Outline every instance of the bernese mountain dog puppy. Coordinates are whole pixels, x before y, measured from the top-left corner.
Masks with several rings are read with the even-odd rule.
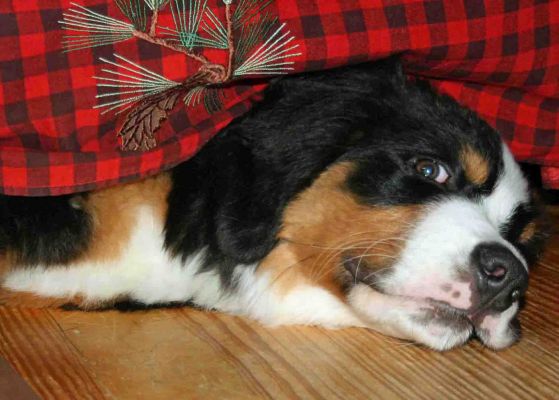
[[[37,306],[61,306],[72,304],[81,309],[107,308],[125,301],[146,306],[189,302],[203,308],[248,316],[267,324],[310,324],[331,327],[366,327],[443,351],[462,344],[475,334],[486,345],[497,350],[511,345],[518,337],[517,313],[528,284],[528,267],[535,261],[542,243],[541,218],[523,173],[495,130],[453,100],[435,93],[426,83],[407,81],[397,60],[390,60],[277,79],[268,87],[263,99],[247,114],[237,119],[206,145],[196,156],[170,171],[141,181],[83,194],[44,198],[0,197],[0,240],[2,275],[1,303]]]

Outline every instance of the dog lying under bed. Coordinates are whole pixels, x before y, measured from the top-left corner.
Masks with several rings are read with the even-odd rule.
[[[528,283],[528,266],[535,261],[542,243],[538,214],[523,174],[494,129],[449,98],[435,94],[424,82],[407,82],[396,60],[277,79],[252,111],[233,122],[191,159],[168,172],[142,181],[79,195],[44,198],[0,197],[0,246],[2,250],[3,303],[37,306],[61,306],[70,304],[85,309],[106,308],[123,301],[144,305],[188,302],[204,308],[248,316],[268,324],[314,324],[329,327],[361,326],[444,350],[463,344],[474,334],[487,346],[498,349],[511,345],[518,337],[517,313]]]

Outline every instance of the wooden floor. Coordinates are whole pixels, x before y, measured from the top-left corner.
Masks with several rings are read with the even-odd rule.
[[[228,399],[268,398],[289,399],[307,398],[312,399],[499,399],[559,399],[559,235],[555,235],[543,260],[532,273],[526,308],[520,316],[524,330],[521,342],[508,350],[495,353],[473,342],[462,348],[444,353],[438,353],[361,329],[333,331],[310,327],[266,328],[241,318],[189,309],[161,310],[131,313],[105,312],[92,313],[20,309],[0,307],[0,353],[29,384],[40,397],[56,399]],[[0,399],[16,400],[14,396],[0,393]],[[559,209],[554,209],[555,220],[559,221]]]

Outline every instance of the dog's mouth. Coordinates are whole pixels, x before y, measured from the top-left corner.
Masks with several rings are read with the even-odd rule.
[[[467,332],[470,337],[475,336],[485,345],[496,350],[508,347],[519,339],[520,326],[517,317],[519,307],[517,302],[503,312],[493,313],[484,311],[478,305],[477,310],[457,308],[447,302],[427,297],[408,297],[386,292],[379,282],[383,276],[389,274],[389,268],[373,268],[363,258],[347,256],[342,259],[343,266],[351,278],[349,283],[350,287],[359,284],[364,284],[385,295],[396,298],[404,298],[421,311],[415,318],[417,322],[458,335],[463,335]]]
[[[419,298],[402,296],[391,293],[387,293],[379,282],[383,276],[389,274],[389,268],[373,268],[367,261],[360,257],[345,256],[342,260],[345,270],[349,273],[351,286],[362,283],[387,296],[404,297],[409,301],[417,303],[418,308],[425,312],[421,318],[426,321],[435,319],[439,321],[447,321],[449,326],[457,324],[462,325],[467,322],[471,326],[472,322],[468,317],[468,310],[456,308],[447,302],[429,298]]]

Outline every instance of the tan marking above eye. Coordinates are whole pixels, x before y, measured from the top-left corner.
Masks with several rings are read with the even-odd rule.
[[[490,169],[489,160],[469,145],[465,145],[460,152],[460,162],[461,162],[467,179],[472,183],[476,185],[481,185],[485,183],[489,177]]]
[[[535,235],[537,227],[536,228],[536,223],[532,221],[526,225],[519,237],[519,242],[521,243],[525,243],[527,242]]]
[[[417,205],[389,206],[373,206],[359,203],[355,197],[345,186],[348,176],[353,169],[353,165],[347,161],[330,167],[307,189],[300,194],[284,210],[282,225],[278,238],[280,242],[259,265],[258,273],[269,273],[276,288],[285,293],[299,284],[312,282],[343,298],[342,281],[341,277],[345,271],[341,261],[343,256],[354,257],[358,260],[363,260],[363,268],[371,268],[371,274],[394,263],[403,248],[403,240],[415,221],[419,216],[422,207]]]

